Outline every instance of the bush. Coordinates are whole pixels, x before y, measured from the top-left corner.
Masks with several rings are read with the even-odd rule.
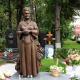
[[[0,38],[0,51],[3,51],[5,47],[5,38]]]
[[[73,49],[75,48],[71,49],[64,48],[60,48],[55,50],[55,54],[54,57],[61,59],[65,59],[70,53],[70,51],[75,51],[75,50],[79,51],[79,55],[80,54],[80,50],[78,49]]]

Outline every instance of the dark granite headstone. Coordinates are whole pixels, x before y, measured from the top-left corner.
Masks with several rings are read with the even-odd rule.
[[[9,48],[17,48],[17,40],[16,31],[12,29],[8,29],[6,32],[6,47]]]

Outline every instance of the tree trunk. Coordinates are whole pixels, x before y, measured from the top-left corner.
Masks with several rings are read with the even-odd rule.
[[[24,0],[17,0],[17,26],[19,22],[20,22],[22,14],[22,12],[24,5]]]
[[[17,28],[22,16],[22,12],[24,5],[24,0],[17,0]],[[20,44],[20,41],[17,35],[17,45],[18,49],[20,49],[20,45],[19,47]]]
[[[60,15],[61,7],[58,3],[58,1],[56,1],[56,6],[55,15],[56,13],[55,22],[55,47],[57,48],[61,48],[60,33]]]
[[[12,28],[12,24],[11,17],[12,19],[11,10],[11,4],[10,0],[9,0],[8,4],[9,14],[9,28]]]
[[[32,20],[36,21],[36,8],[35,1],[34,0],[30,0],[30,5],[32,13],[31,11],[32,14],[31,15]]]

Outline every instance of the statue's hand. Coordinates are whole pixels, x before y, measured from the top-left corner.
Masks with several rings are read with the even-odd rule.
[[[18,34],[21,34],[23,32],[21,31],[17,31]]]

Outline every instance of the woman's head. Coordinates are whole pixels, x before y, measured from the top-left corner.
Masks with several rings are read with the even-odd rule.
[[[23,10],[23,15],[26,20],[30,19],[30,14],[31,12],[30,7],[24,7]]]

